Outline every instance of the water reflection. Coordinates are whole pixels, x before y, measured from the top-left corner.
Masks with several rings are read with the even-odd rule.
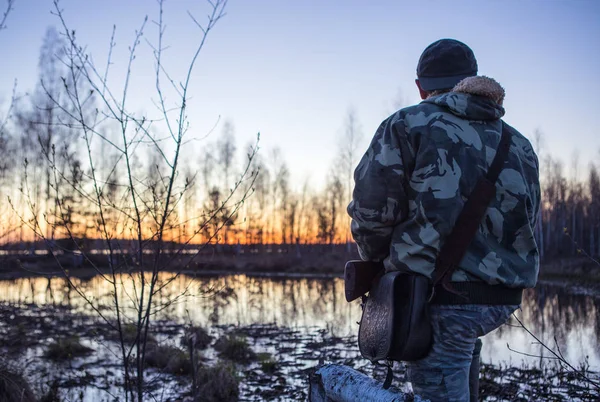
[[[190,321],[204,325],[247,325],[255,323],[272,323],[306,332],[325,330],[333,336],[355,335],[358,327],[356,323],[360,318],[359,303],[345,303],[342,279],[289,279],[254,277],[243,275],[195,278],[164,273],[160,276],[160,290],[155,295],[157,319],[167,319],[182,323]],[[563,287],[544,285],[534,290],[526,290],[522,308],[518,315],[529,329],[549,345],[554,345],[555,340],[566,359],[574,365],[579,365],[587,358],[592,370],[600,370],[599,336],[600,332],[600,298],[568,293]],[[110,316],[114,304],[112,295],[116,288],[124,314],[133,318],[134,308],[138,303],[135,291],[140,289],[140,277],[124,275],[116,278],[117,287],[100,277],[84,280],[74,279],[73,283],[87,298],[88,302],[63,278],[28,278],[0,281],[0,301],[20,305],[34,304],[39,305],[49,304],[65,306],[75,313],[93,314],[92,304]],[[484,338],[483,361],[519,365],[524,361],[536,364],[548,362],[534,357],[527,357],[508,349],[507,342],[512,349],[538,356],[550,355],[513,320],[508,324]]]

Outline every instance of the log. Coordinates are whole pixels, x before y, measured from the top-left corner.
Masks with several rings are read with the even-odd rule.
[[[331,365],[325,365],[316,370],[310,377],[309,402],[316,402],[403,402],[410,400],[408,395],[396,389],[392,388],[384,390],[381,383],[349,367],[341,365],[329,364]],[[417,396],[414,396],[414,402],[429,402]]]

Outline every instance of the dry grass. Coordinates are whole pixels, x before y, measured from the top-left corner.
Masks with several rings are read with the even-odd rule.
[[[236,402],[239,398],[239,381],[235,374],[235,368],[231,365],[220,363],[213,367],[202,367],[198,369],[196,378],[198,386],[194,393],[194,402]]]
[[[206,329],[200,326],[195,327],[187,327],[184,334],[181,339],[181,345],[189,348],[191,346],[193,350],[203,350],[207,348],[211,343],[213,338],[211,337]]]
[[[261,366],[262,371],[267,374],[272,374],[277,371],[278,367],[278,364],[271,354],[267,353],[259,353],[257,356]]]
[[[30,387],[29,383],[20,372],[13,370],[2,364],[0,367],[0,401],[5,402],[36,402],[37,400]]]
[[[239,363],[247,363],[256,358],[256,355],[249,345],[245,337],[233,334],[229,334],[222,337],[215,343],[214,347],[219,353],[221,357]]]
[[[159,369],[165,372],[176,375],[186,375],[191,373],[191,363],[186,353],[181,349],[175,346],[169,345],[153,345],[146,354],[146,359],[145,359],[147,366]]]
[[[74,337],[60,338],[58,339],[47,346],[44,356],[49,359],[56,361],[72,360],[73,358],[87,355],[93,352],[93,349],[85,346],[80,343],[79,337],[73,336]]]

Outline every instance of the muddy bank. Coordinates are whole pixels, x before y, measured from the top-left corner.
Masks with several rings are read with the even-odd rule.
[[[166,255],[165,259],[168,263],[164,272],[179,273],[192,277],[211,277],[225,275],[242,274],[251,277],[294,278],[342,278],[344,261],[359,258],[353,251],[339,246],[332,250],[330,246],[304,247],[300,255],[287,249],[274,249],[269,253],[216,253],[199,255],[190,262],[188,257]],[[106,256],[92,255],[89,260],[71,255],[62,255],[57,257],[34,255],[22,255],[20,256],[3,256],[0,260],[0,280],[40,277],[50,278],[57,277],[65,277],[65,273],[74,278],[88,280],[100,274],[110,274],[106,262]],[[583,295],[600,298],[600,266],[586,258],[559,260],[542,264],[540,272],[539,283],[565,290],[572,294]],[[119,272],[129,274],[136,274],[136,269],[123,269]]]
[[[230,274],[235,273],[318,276],[341,276],[346,261],[360,258],[354,248],[350,249],[344,246],[322,246],[303,246],[302,249],[295,250],[289,246],[281,248],[248,249],[235,252],[234,249],[205,251],[199,254],[187,254],[163,252],[160,265],[162,272],[180,272],[192,275],[202,275],[213,274],[217,272]],[[89,278],[99,273],[109,273],[108,256],[99,253],[84,255],[65,252],[59,255],[43,255],[35,254],[7,255],[0,257],[0,279],[9,279],[33,276],[63,276],[66,270],[72,277]],[[124,273],[139,271],[139,264],[129,255],[116,256],[113,262],[117,272]],[[152,266],[147,265],[144,269],[151,270]],[[148,261],[152,261],[153,256],[149,256]]]
[[[355,247],[320,245],[302,247],[294,250],[293,246],[254,249],[246,248],[239,250],[232,248],[226,250],[218,249],[188,254],[164,251],[160,266],[162,270],[170,272],[184,272],[188,274],[243,273],[295,275],[319,275],[342,276],[345,262],[359,257]],[[40,251],[36,254],[25,252],[0,256],[0,279],[6,279],[30,276],[62,276],[67,269],[69,274],[78,277],[89,277],[97,274],[109,272],[108,256],[97,252],[85,256],[79,253],[64,252],[59,255],[40,254],[45,251]],[[566,278],[576,281],[596,282],[600,284],[600,264],[586,257],[545,261],[540,265],[540,279]],[[129,255],[115,257],[113,261],[118,272],[131,272],[139,270],[139,264]],[[152,266],[146,266],[146,270],[151,270]]]
[[[114,352],[118,350],[115,334],[108,325],[97,318],[73,313],[67,306],[12,305],[5,303],[0,305],[0,348],[3,356],[20,367],[36,392],[40,394],[54,387],[63,399],[89,401],[112,400],[121,393],[122,370]],[[376,368],[359,356],[355,336],[338,337],[321,328],[288,328],[271,323],[241,326],[219,325],[206,328],[210,339],[199,355],[201,367],[213,367],[225,363],[234,370],[238,380],[239,401],[277,401],[306,400],[308,387],[308,373],[320,364],[329,363],[345,364],[383,381],[385,370]],[[538,367],[516,367],[483,365],[481,387],[482,400],[507,401],[523,400],[592,401],[600,397],[596,389],[551,361],[545,361]],[[189,371],[170,372],[164,367],[153,366],[146,369],[146,377],[149,381],[146,391],[150,395],[159,395],[166,401],[192,400],[192,382]],[[180,350],[186,357],[184,337],[186,324],[163,320],[152,324],[152,341],[169,351]],[[75,338],[90,352],[58,360],[49,358],[48,351],[55,342],[66,337]],[[241,360],[224,352],[218,345],[221,339],[243,339],[247,347]],[[397,365],[394,371],[394,384],[406,391],[411,391],[406,382],[404,367]],[[587,376],[598,380],[598,373],[586,372]]]

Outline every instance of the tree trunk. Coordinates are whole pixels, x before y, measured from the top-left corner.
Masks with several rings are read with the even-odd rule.
[[[600,224],[598,225],[597,242],[598,242],[597,245],[596,249],[597,255],[600,255]]]
[[[310,376],[309,402],[347,402],[372,401],[403,402],[409,400],[408,395],[392,387],[391,389],[384,390],[381,383],[349,367],[340,365],[325,365]],[[427,401],[415,395],[414,402],[425,402]]]
[[[571,231],[571,235],[572,239],[571,240],[571,244],[572,254],[575,255],[577,254],[577,247],[575,243],[577,234],[576,231],[576,210],[575,206],[573,206],[572,215],[572,223],[571,221],[572,226]]]
[[[594,256],[595,254],[595,244],[594,233],[594,229],[593,225],[590,229],[590,241],[589,252],[590,256]]]
[[[537,239],[539,251],[540,260],[544,260],[544,240],[543,219],[543,211],[541,208],[538,214],[538,218],[536,230],[537,234]]]

